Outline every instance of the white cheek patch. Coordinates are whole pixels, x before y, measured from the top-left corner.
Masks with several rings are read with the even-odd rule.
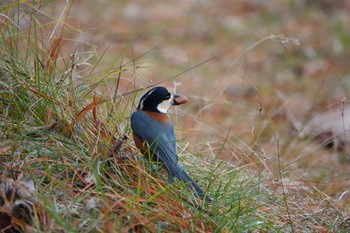
[[[172,94],[171,96],[172,97],[167,100],[165,100],[159,104],[158,104],[157,108],[159,112],[166,114],[167,114],[168,110],[172,104],[173,98]]]

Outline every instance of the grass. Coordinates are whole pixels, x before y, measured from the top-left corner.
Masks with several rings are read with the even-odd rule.
[[[181,163],[196,181],[213,197],[214,201],[210,203],[194,198],[180,182],[169,186],[162,171],[154,171],[147,160],[141,158],[131,139],[124,135],[130,135],[129,117],[134,109],[140,95],[145,86],[136,79],[144,64],[140,57],[127,61],[120,54],[111,66],[103,68],[103,55],[77,48],[70,49],[63,46],[69,39],[64,36],[64,29],[71,27],[66,21],[68,16],[65,10],[58,20],[41,11],[35,11],[35,6],[18,3],[18,5],[1,5],[0,74],[0,168],[1,182],[0,219],[12,219],[13,225],[27,232],[259,232],[348,231],[349,212],[317,188],[312,182],[290,173],[278,147],[276,155],[268,155],[260,151],[259,143],[271,131],[260,121],[249,146],[237,138],[233,138],[217,125],[202,121],[204,126],[224,136],[221,144],[206,143],[208,153],[188,149],[185,141],[178,141]],[[242,161],[234,163],[217,158],[228,149],[225,145],[237,146],[235,153]],[[26,192],[36,197],[29,207],[24,207],[17,201],[29,201]],[[276,171],[272,171],[266,163],[270,160],[278,161]],[[16,207],[32,213],[24,216],[17,212]],[[270,119],[271,113],[261,113],[263,119]],[[127,92],[120,93],[121,85],[127,86]],[[31,188],[27,180],[34,181],[35,187]],[[29,7],[30,11],[22,12],[23,7]],[[184,117],[196,119],[195,114]],[[64,55],[67,48],[72,55]],[[178,110],[175,117],[182,119]],[[24,21],[28,27],[19,27]],[[26,217],[32,220],[25,223]],[[250,161],[243,162],[243,157]]]

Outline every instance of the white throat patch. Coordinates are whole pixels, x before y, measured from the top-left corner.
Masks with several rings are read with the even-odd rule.
[[[171,95],[171,97],[167,100],[165,100],[159,104],[158,104],[157,108],[159,111],[160,112],[166,114],[168,113],[168,110],[172,104],[173,99],[173,95]]]

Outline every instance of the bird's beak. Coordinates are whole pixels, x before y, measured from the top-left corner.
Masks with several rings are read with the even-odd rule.
[[[174,94],[173,97],[172,105],[181,105],[187,103],[187,97],[186,97],[182,95]]]

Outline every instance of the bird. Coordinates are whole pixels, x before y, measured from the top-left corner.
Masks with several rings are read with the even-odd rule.
[[[168,111],[171,106],[180,105],[186,103],[187,99],[185,96],[177,94],[171,94],[166,87],[158,86],[146,92],[141,98],[137,107],[136,111],[131,114],[131,127],[134,141],[137,148],[144,154],[146,154],[148,150],[153,158],[154,159],[162,163],[167,173],[167,180],[169,184],[173,183],[175,178],[182,182],[187,183],[188,188],[194,193],[197,198],[204,199],[207,201],[212,201],[211,197],[205,194],[203,190],[199,186],[186,172],[179,162],[176,146],[176,138],[173,124],[168,114]]]

